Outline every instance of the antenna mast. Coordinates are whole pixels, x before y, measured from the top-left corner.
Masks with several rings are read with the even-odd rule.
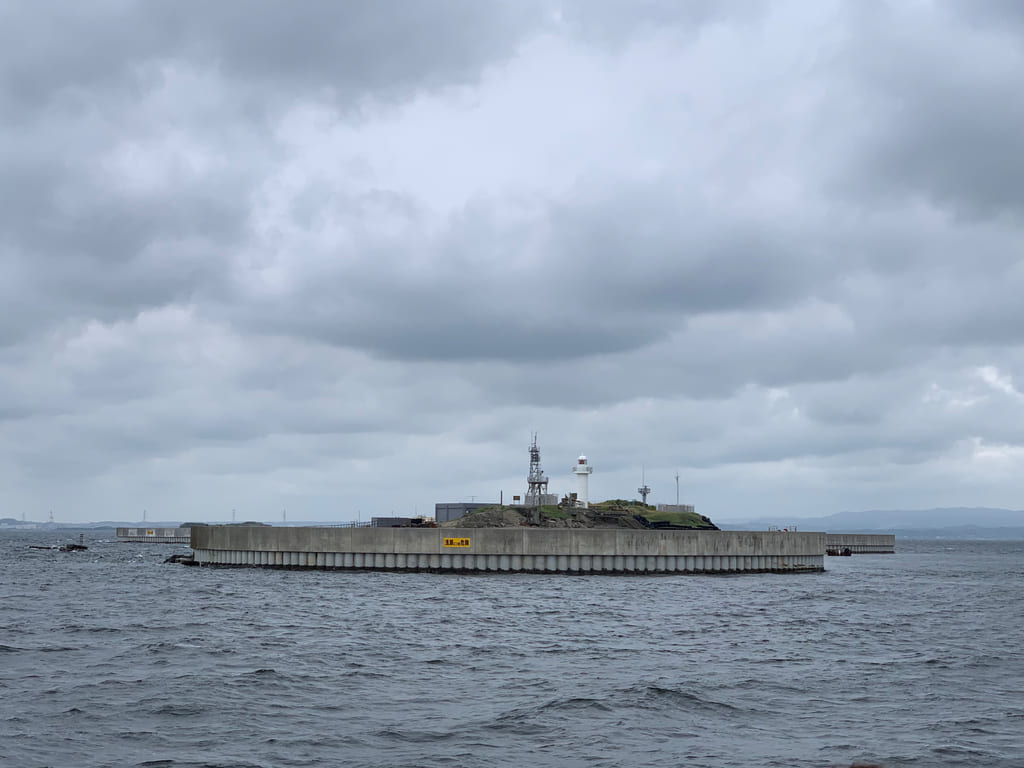
[[[646,505],[647,501],[647,496],[650,494],[651,490],[647,485],[645,481],[645,470],[642,464],[642,484],[637,490],[641,497],[644,504]]]
[[[537,444],[537,434],[533,432],[532,441],[529,449],[530,457],[530,467],[528,477],[528,488],[525,499],[525,506],[540,506],[544,500],[544,496],[548,495],[548,478],[543,472],[540,462],[540,453]]]

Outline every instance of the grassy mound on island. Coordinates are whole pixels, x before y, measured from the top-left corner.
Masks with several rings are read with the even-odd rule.
[[[695,513],[675,512],[658,512],[654,506],[635,501],[616,499],[593,504],[587,509],[562,505],[543,505],[539,507],[526,507],[519,505],[495,505],[475,510],[457,519],[440,523],[442,528],[499,528],[520,526],[554,528],[618,528],[641,529],[696,530],[719,530],[708,518]]]

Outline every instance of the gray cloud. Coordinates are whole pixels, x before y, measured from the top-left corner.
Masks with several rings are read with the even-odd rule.
[[[866,505],[1012,504],[1024,445],[1015,416],[1024,406],[1019,134],[1024,124],[1015,89],[1024,72],[1015,4],[783,4],[767,9],[720,3],[437,2],[306,4],[301,12],[268,3],[95,3],[86,7],[5,4],[0,10],[0,165],[0,502],[11,516],[54,508],[78,519],[191,510],[223,518],[234,507],[251,517],[349,519],[353,512],[427,511],[434,501],[521,490],[528,432],[539,429],[550,475],[565,486],[571,457],[585,450],[597,465],[595,493],[631,496],[642,463],[664,501],[678,469],[691,498],[714,518],[774,510],[795,516]]]

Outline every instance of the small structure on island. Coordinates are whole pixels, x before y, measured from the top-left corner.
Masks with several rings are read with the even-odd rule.
[[[646,484],[645,479],[645,471],[642,466],[642,475],[641,486],[637,490],[641,497],[643,503],[646,505],[648,496],[651,492],[650,487]]]
[[[589,475],[593,472],[593,468],[589,464],[586,455],[580,455],[572,471],[576,475],[577,481],[576,506],[584,508],[589,508],[589,498],[588,493]]]
[[[530,457],[530,464],[528,476],[528,487],[524,502],[525,506],[553,505],[558,503],[557,495],[548,493],[549,478],[543,472],[540,462],[540,453],[537,443],[537,436],[535,432],[529,449]]]

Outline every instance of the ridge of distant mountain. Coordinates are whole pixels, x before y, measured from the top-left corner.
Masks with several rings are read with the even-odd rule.
[[[845,511],[825,516],[805,518],[789,518],[781,516],[765,517],[721,524],[722,529],[741,530],[745,528],[765,528],[773,525],[781,527],[795,526],[804,531],[847,532],[883,532],[907,535],[947,536],[953,538],[987,537],[1004,538],[1024,538],[1024,511],[983,507],[950,507],[921,510],[883,510]]]

